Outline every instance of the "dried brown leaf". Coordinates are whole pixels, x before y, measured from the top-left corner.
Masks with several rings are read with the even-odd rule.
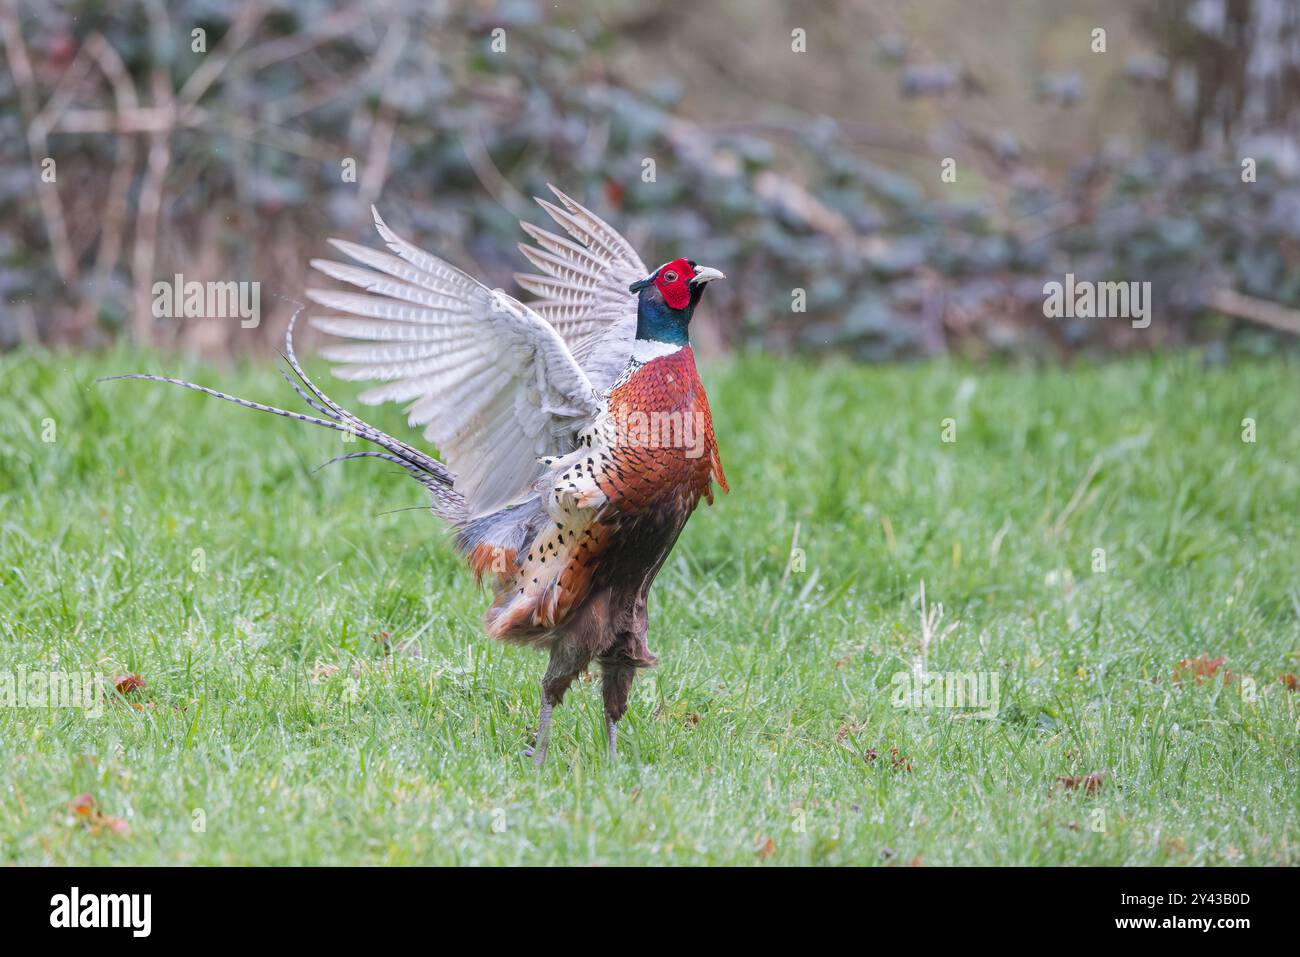
[[[126,674],[117,676],[114,680],[114,686],[117,692],[124,696],[128,695],[144,688],[147,684],[141,675],[137,674]]]
[[[309,671],[310,676],[315,680],[331,677],[339,673],[341,669],[339,665],[318,661],[312,665]]]
[[[1084,775],[1068,775],[1058,776],[1056,780],[1058,785],[1064,790],[1068,792],[1078,789],[1089,795],[1097,793],[1100,789],[1108,773],[1104,770]]]
[[[1195,658],[1189,659],[1185,658],[1179,661],[1172,676],[1175,683],[1182,683],[1189,678],[1194,679],[1196,684],[1200,685],[1215,677],[1226,660],[1222,655],[1212,659],[1208,655],[1203,653]],[[1229,674],[1228,669],[1223,669],[1224,680],[1228,680]]]
[[[106,830],[118,835],[127,835],[130,831],[129,823],[122,818],[103,814],[99,809],[93,796],[87,792],[74,797],[68,804],[68,808],[73,817],[83,825],[93,834],[98,834]]]
[[[83,793],[76,796],[69,802],[68,807],[69,811],[75,815],[80,816],[89,816],[95,812],[95,801],[92,795],[88,793]]]

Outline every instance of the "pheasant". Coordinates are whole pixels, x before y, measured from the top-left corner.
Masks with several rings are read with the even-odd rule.
[[[378,458],[400,466],[428,489],[432,513],[446,523],[475,577],[493,589],[483,628],[494,639],[548,651],[533,758],[540,767],[547,754],[552,711],[592,660],[599,664],[609,753],[617,754],[617,722],[625,714],[636,673],[658,662],[648,646],[647,594],[700,498],[713,502],[713,483],[728,491],[706,398],[689,341],[690,322],[708,284],[724,273],[682,257],[649,271],[625,238],[595,214],[552,186],[558,204],[537,200],[568,237],[521,223],[536,245],[518,247],[541,274],[517,274],[518,285],[540,298],[526,304],[486,285],[396,235],[372,208],[375,226],[389,253],[337,239],[330,243],[357,264],[313,259],[315,270],[365,292],[309,289],[309,300],[345,315],[309,319],[328,335],[360,341],[324,347],[338,378],[379,382],[358,396],[362,403],[406,402],[409,422],[440,450],[441,461],[370,425],[332,400],[304,373],[293,351],[293,317],[286,335],[286,361],[299,381],[281,373],[317,416],[264,405],[178,379],[151,375],[116,376],[167,382],[263,411],[356,435],[378,447],[330,459]]]

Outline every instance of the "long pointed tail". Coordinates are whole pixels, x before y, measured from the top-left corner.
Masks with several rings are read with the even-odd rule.
[[[302,384],[302,387],[281,369],[281,374],[300,397],[323,418],[256,402],[183,380],[160,375],[135,373],[103,377],[96,382],[126,379],[136,379],[166,383],[195,391],[251,409],[355,435],[379,447],[385,451],[359,451],[336,456],[320,467],[344,460],[369,457],[382,459],[400,466],[429,490],[433,500],[433,509],[441,517],[451,522],[461,522],[466,514],[465,500],[453,488],[455,477],[444,464],[375,427],[349,412],[333,400],[310,379],[297,361],[292,340],[294,326],[302,306],[291,317],[286,334],[286,352],[283,357]]]

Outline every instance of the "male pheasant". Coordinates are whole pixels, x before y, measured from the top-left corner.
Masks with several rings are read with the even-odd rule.
[[[689,343],[689,325],[707,284],[723,273],[681,257],[649,271],[624,237],[590,211],[551,186],[560,204],[537,200],[572,239],[522,223],[537,245],[519,248],[544,275],[517,275],[518,284],[541,298],[525,305],[400,238],[374,213],[375,225],[391,254],[336,239],[330,242],[359,265],[314,259],[316,270],[366,292],[308,290],[309,299],[346,316],[310,318],[315,327],[362,343],[331,345],[322,350],[341,378],[382,382],[359,396],[362,403],[406,402],[410,422],[441,450],[442,462],[371,426],[333,401],[308,378],[294,356],[290,323],[285,357],[303,385],[287,380],[320,417],[287,411],[162,376],[121,376],[168,382],[264,411],[354,434],[383,449],[339,455],[338,459],[376,457],[399,465],[429,489],[432,511],[455,531],[455,543],[480,581],[487,579],[495,592],[483,624],[494,639],[546,649],[551,657],[543,679],[534,761],[541,766],[547,752],[552,709],[591,660],[600,664],[609,751],[616,754],[616,724],[626,711],[636,671],[658,661],[647,645],[647,593],[701,497],[712,503],[712,482],[727,490],[706,396]]]

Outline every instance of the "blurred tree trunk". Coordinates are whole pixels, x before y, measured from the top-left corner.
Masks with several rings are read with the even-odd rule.
[[[1296,0],[1161,0],[1147,25],[1154,38],[1163,45],[1168,64],[1169,96],[1174,137],[1187,148],[1234,149],[1242,155],[1271,158],[1283,173],[1300,173],[1300,5]]]

